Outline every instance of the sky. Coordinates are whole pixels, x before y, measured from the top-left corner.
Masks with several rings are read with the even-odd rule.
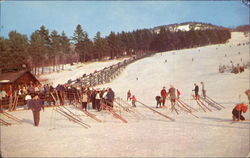
[[[249,9],[240,1],[30,1],[1,1],[1,30],[0,35],[7,38],[10,31],[14,30],[29,37],[34,31],[39,29],[43,24],[50,32],[54,30],[60,32],[65,31],[66,35],[72,37],[75,29],[78,24],[82,25],[83,30],[87,32],[91,39],[95,36],[96,32],[100,31],[102,37],[109,35],[111,31],[115,32],[128,31],[132,31],[137,29],[150,28],[162,25],[192,21],[209,23],[221,26],[230,27],[234,27],[245,24],[249,24]]]

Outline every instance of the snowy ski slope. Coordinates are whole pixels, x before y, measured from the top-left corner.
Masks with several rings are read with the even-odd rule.
[[[106,157],[200,157],[247,157],[250,147],[249,130],[250,126],[249,122],[242,122],[232,123],[226,120],[231,119],[231,112],[234,104],[242,101],[247,102],[244,92],[249,86],[249,69],[240,74],[224,73],[225,74],[218,73],[219,64],[224,63],[229,63],[231,59],[235,63],[240,62],[241,57],[245,63],[249,60],[249,45],[241,46],[237,46],[238,43],[249,42],[249,38],[240,33],[232,33],[232,38],[227,44],[215,45],[190,49],[159,53],[153,56],[138,61],[128,66],[119,77],[110,83],[99,87],[112,87],[118,97],[125,98],[128,88],[141,101],[150,106],[155,108],[155,96],[159,94],[163,86],[168,87],[172,85],[181,90],[181,98],[199,111],[193,113],[200,117],[198,119],[182,111],[179,115],[172,112],[168,109],[156,109],[169,116],[173,117],[176,121],[172,122],[150,111],[137,103],[137,109],[144,117],[139,118],[130,113],[123,112],[119,113],[128,120],[127,124],[123,123],[105,111],[99,112],[89,110],[104,122],[102,124],[87,117],[72,106],[67,107],[81,117],[85,123],[91,125],[90,129],[81,128],[80,126],[69,121],[52,110],[54,108],[46,108],[45,112],[41,112],[41,121],[39,127],[33,127],[32,111],[19,111],[10,113],[23,120],[21,125],[15,124],[9,127],[1,126],[1,152],[3,156],[14,157]],[[191,98],[192,89],[194,88],[193,83],[200,84],[200,80],[204,82],[208,95],[226,107],[227,108],[220,111],[204,112],[199,108]],[[244,116],[249,120],[250,116],[249,110]],[[61,80],[61,77],[56,80]]]

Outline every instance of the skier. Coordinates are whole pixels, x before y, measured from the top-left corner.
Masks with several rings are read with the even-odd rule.
[[[136,107],[135,103],[136,101],[136,99],[134,95],[131,97],[132,105],[134,107]]]
[[[95,101],[97,110],[100,111],[100,102],[101,98],[100,95],[100,91],[98,90],[95,97]]]
[[[195,98],[196,100],[199,99],[199,95],[198,92],[199,94],[199,89],[198,84],[197,86],[195,82],[194,87],[195,85],[195,89],[191,91],[195,91]]]
[[[156,96],[155,98],[157,103],[156,108],[158,108],[158,104],[160,109],[161,107],[161,96]]]
[[[206,91],[204,85],[203,81],[202,83],[201,81],[202,91],[202,95],[205,99],[206,97]]]
[[[96,96],[96,91],[93,89],[91,92],[91,96],[90,96],[92,104],[92,108],[95,109],[96,109],[96,98],[95,100]]]
[[[87,92],[83,92],[81,96],[82,109],[86,111],[87,111],[87,108],[88,96],[86,93]]]
[[[28,109],[31,109],[33,113],[34,125],[37,126],[39,125],[40,119],[40,112],[42,108],[44,112],[44,107],[42,103],[42,100],[39,98],[38,93],[35,93],[32,99],[29,103],[29,105]]]
[[[130,100],[131,94],[130,89],[127,93],[127,101]]]
[[[175,92],[176,94],[176,92],[175,88],[171,85],[170,89],[169,90],[170,99],[171,103],[171,110],[173,111],[175,108],[176,96]]]
[[[115,95],[112,89],[110,87],[107,94],[107,96],[108,104],[112,107],[113,107],[113,103],[115,96]]]
[[[245,113],[246,113],[246,112],[248,108],[246,104],[242,103],[238,104],[234,107],[234,108],[232,112],[233,116],[231,117],[233,117],[233,121],[238,120],[238,121],[240,120],[244,120],[246,119],[242,116],[242,112]]]
[[[167,96],[168,95],[166,90],[164,86],[162,90],[161,90],[162,104],[164,107],[165,105],[165,104]]]
[[[2,107],[3,108],[2,104],[4,103],[2,103],[5,98],[7,95],[7,94],[4,88],[2,88],[2,90],[0,92],[0,111],[1,113],[3,111]]]

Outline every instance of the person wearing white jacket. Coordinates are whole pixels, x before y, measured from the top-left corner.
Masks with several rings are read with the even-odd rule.
[[[81,97],[82,107],[83,110],[87,111],[87,106],[88,96],[84,91]]]
[[[96,98],[95,96],[96,102],[95,100],[96,106],[98,111],[100,111],[100,102],[101,98],[100,95],[100,91],[97,91]]]

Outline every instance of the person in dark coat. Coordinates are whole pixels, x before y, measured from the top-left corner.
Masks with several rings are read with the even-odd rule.
[[[107,95],[108,104],[112,107],[113,107],[113,103],[115,96],[115,95],[114,91],[110,88],[109,89]]]
[[[38,126],[40,121],[40,112],[42,108],[44,112],[44,107],[42,103],[42,101],[39,97],[37,93],[35,93],[31,101],[29,102],[28,107],[28,108],[32,110],[33,114],[34,124],[36,126]]]
[[[193,91],[195,91],[195,98],[196,100],[199,99],[199,88],[197,84],[194,84],[195,88]]]
[[[156,108],[158,108],[158,104],[160,109],[161,105],[161,96],[156,96],[155,98],[157,103]]]
[[[94,90],[92,90],[91,95],[92,108],[95,109],[96,109],[96,98],[95,100],[96,96],[96,91]]]
[[[131,100],[131,94],[130,89],[127,93],[127,101],[130,100]]]

